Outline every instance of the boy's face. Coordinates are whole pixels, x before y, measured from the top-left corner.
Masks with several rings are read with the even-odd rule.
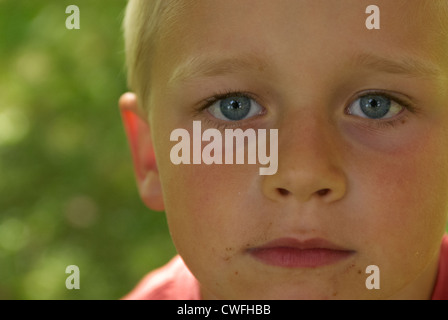
[[[436,26],[429,26],[426,13],[436,1],[395,1],[375,1],[380,10],[380,30],[367,30],[366,25],[368,1],[350,0],[342,1],[250,0],[180,1],[184,6],[169,22],[162,22],[163,37],[157,45],[150,80],[150,105],[149,120],[168,222],[175,245],[188,266],[201,283],[203,298],[314,299],[413,297],[429,299],[436,272],[440,239],[447,223],[448,189],[448,107],[446,61],[446,43]],[[259,175],[259,165],[172,165],[169,152],[176,143],[169,140],[173,129],[184,128],[191,132],[193,121],[201,121],[202,129],[217,128],[222,132],[228,128],[278,129],[278,172],[271,176]],[[218,119],[215,112],[222,104],[212,104],[214,109],[201,109],[213,96],[229,92],[242,93],[252,99],[253,116],[237,121]],[[380,290],[366,289],[366,267],[376,264],[380,271]]]

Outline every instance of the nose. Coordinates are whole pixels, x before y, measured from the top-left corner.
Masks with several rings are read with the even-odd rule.
[[[279,129],[278,152],[278,169],[276,175],[264,176],[262,185],[264,195],[274,201],[284,201],[292,199],[303,203],[315,198],[328,203],[336,201],[344,197],[347,187],[347,178],[342,166],[342,157],[343,149],[342,140],[338,134],[337,129],[327,118],[310,114],[306,115],[302,113],[284,120]]]

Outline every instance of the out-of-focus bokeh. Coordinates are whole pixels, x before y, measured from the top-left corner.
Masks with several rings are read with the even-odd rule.
[[[168,261],[175,253],[166,225],[164,214],[151,212],[141,203],[135,183],[131,158],[117,104],[120,95],[126,91],[123,44],[121,27],[126,1],[122,0],[0,0],[0,299],[119,299],[133,288],[143,275]],[[80,290],[66,289],[66,268],[70,265],[78,265],[80,272]],[[80,9],[80,29],[66,29],[66,7],[74,4]]]

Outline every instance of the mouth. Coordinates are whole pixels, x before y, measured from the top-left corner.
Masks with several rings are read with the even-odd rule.
[[[338,246],[326,240],[317,238],[305,240],[300,240],[293,238],[280,238],[265,244],[259,247],[250,248],[247,251],[252,257],[261,262],[268,265],[286,268],[316,268],[334,264],[347,259],[354,255],[355,251]]]

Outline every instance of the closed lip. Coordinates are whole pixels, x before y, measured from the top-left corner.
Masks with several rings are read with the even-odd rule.
[[[340,246],[321,238],[306,239],[302,240],[294,238],[279,238],[257,247],[250,248],[246,251],[254,258],[264,264],[286,268],[316,268],[337,263],[354,255],[355,251]]]

